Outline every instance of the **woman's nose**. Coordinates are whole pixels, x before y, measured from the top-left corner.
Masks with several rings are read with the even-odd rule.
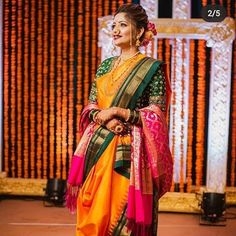
[[[113,29],[113,33],[115,34],[119,33],[119,27],[117,26],[116,25]]]

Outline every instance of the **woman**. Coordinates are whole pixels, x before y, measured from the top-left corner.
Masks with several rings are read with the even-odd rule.
[[[157,201],[170,188],[172,177],[172,160],[168,145],[168,132],[166,122],[170,91],[169,85],[166,75],[165,65],[161,62],[147,57],[139,52],[139,46],[147,44],[152,37],[156,33],[155,26],[149,22],[145,11],[139,4],[127,4],[120,7],[114,17],[112,28],[114,44],[122,49],[120,56],[107,59],[99,66],[91,91],[89,99],[89,105],[82,111],[80,125],[81,139],[73,157],[68,180],[67,206],[73,211],[75,200],[77,204],[77,225],[76,229],[77,235],[97,236],[116,235],[156,235],[157,227]]]

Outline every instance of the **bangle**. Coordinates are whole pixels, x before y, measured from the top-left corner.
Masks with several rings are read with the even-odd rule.
[[[128,116],[125,120],[127,123],[130,119],[131,113],[130,109],[126,109],[128,110]]]
[[[94,110],[90,111],[89,115],[89,119],[90,121],[94,121],[94,117],[95,113],[96,113],[100,110],[96,109],[92,109]]]
[[[131,124],[135,124],[139,122],[140,116],[139,111],[133,110],[134,111],[130,111],[129,117],[130,118],[125,121]]]
[[[136,111],[135,109],[134,121],[133,119],[133,124],[137,124],[139,120],[140,116],[139,111]]]
[[[96,115],[101,111],[98,109],[94,109],[89,113],[89,117],[90,121],[94,121],[95,123],[95,119]]]
[[[97,111],[93,114],[93,121],[97,123],[98,123],[96,118],[98,113],[101,112],[99,110]]]

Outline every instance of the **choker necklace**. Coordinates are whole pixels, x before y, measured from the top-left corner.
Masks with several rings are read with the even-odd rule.
[[[120,61],[124,61],[125,62],[134,57],[140,53],[140,51],[137,51],[136,53],[126,59],[122,59],[120,54],[120,57],[119,55]],[[120,62],[119,61],[119,63],[120,63]]]

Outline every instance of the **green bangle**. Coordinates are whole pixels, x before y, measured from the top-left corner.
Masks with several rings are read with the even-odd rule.
[[[95,123],[95,120],[94,119],[97,114],[100,110],[98,109],[94,109],[89,113],[89,117],[90,121],[94,121]]]

